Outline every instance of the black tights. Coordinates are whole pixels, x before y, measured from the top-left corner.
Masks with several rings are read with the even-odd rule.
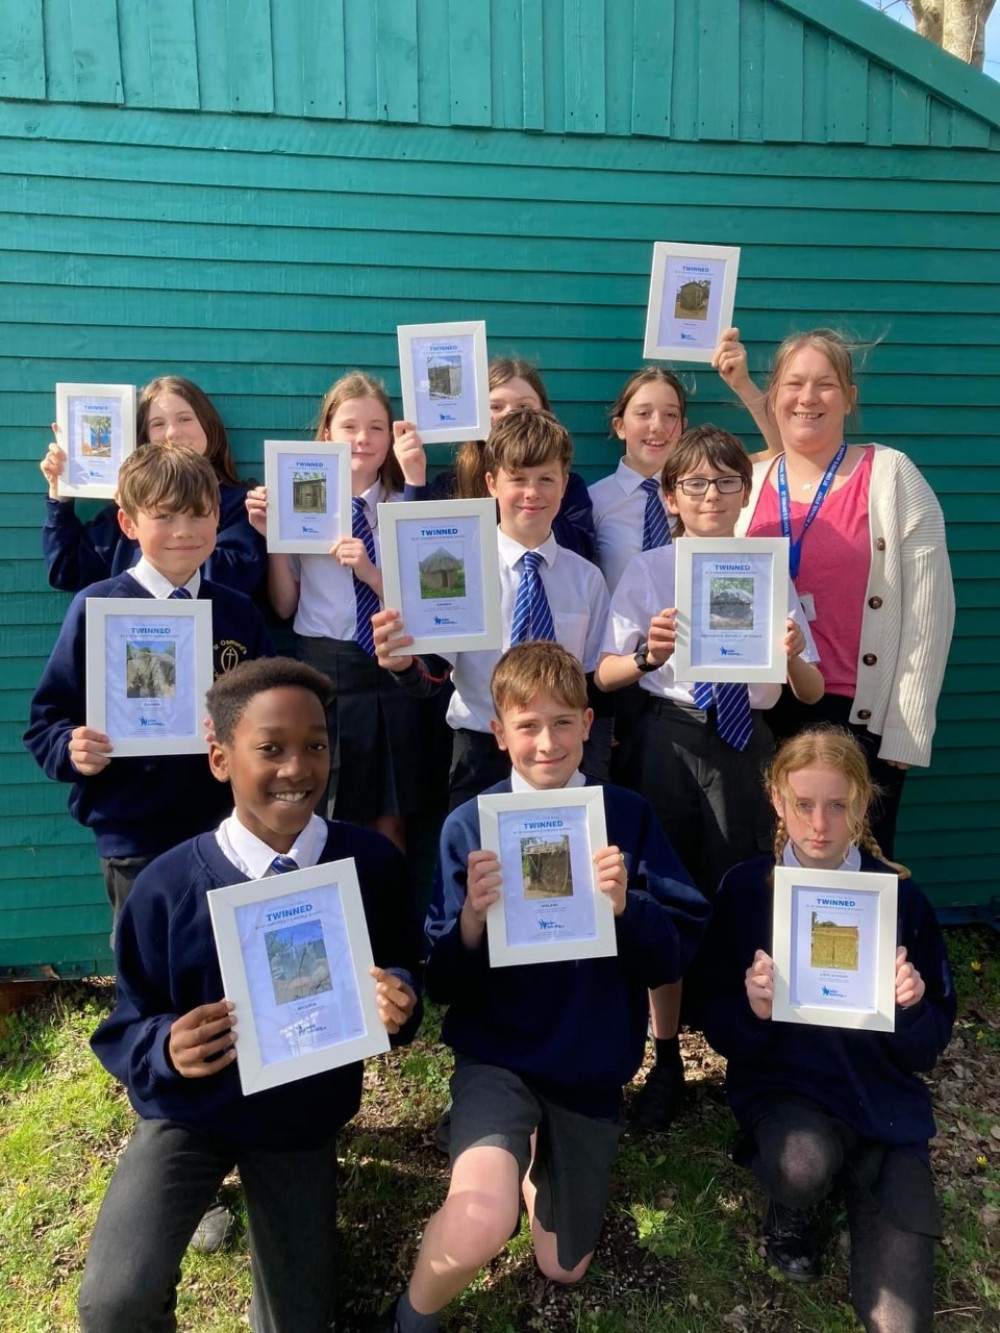
[[[839,1178],[844,1193],[850,1239],[850,1300],[868,1333],[927,1333],[932,1324],[934,1237],[899,1228],[878,1207],[867,1188],[855,1176],[848,1159],[859,1140],[851,1129],[818,1107],[800,1099],[776,1100],[772,1108],[753,1125],[757,1152],[751,1166],[758,1181],[772,1199],[790,1209],[807,1209],[825,1198]]]

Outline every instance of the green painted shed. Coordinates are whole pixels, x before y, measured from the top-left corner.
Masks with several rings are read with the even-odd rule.
[[[603,411],[640,357],[651,248],[656,238],[742,245],[737,315],[758,372],[787,331],[829,322],[879,344],[865,360],[859,435],[903,449],[922,467],[945,507],[960,607],[932,769],[912,774],[904,802],[899,849],[940,907],[995,911],[993,841],[1000,825],[1000,696],[996,688],[1000,575],[997,354],[1000,347],[1000,87],[855,0],[127,0],[0,0],[0,598],[3,604],[0,759],[0,976],[106,970],[108,915],[91,840],[65,813],[66,792],[47,782],[19,746],[30,698],[68,600],[48,589],[39,550],[44,491],[39,471],[57,380],[139,382],[170,370],[195,378],[220,406],[245,476],[260,468],[263,439],[305,433],[328,382],[352,364],[381,374],[397,390],[395,324],[485,317],[492,353],[517,350],[537,359],[590,480],[615,465]],[[746,431],[747,423],[709,370],[696,372],[691,417]]]

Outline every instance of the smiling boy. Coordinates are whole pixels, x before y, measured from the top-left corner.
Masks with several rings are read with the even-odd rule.
[[[24,743],[49,778],[71,784],[69,812],[95,834],[107,893],[116,921],[136,875],[156,855],[212,825],[232,806],[228,788],[212,780],[204,754],[143,758],[116,758],[108,736],[86,726],[86,601],[91,598],[208,599],[212,606],[213,667],[215,676],[243,661],[274,652],[260,613],[246,595],[204,579],[199,569],[214,551],[219,514],[219,484],[212,465],[192,448],[170,444],[149,444],[131,454],[120,470],[118,485],[119,523],[123,534],[138,541],[143,555],[133,569],[84,589],[72,602],[33,699]]]
[[[207,698],[215,735],[208,760],[218,784],[231,783],[236,810],[217,829],[181,844],[149,865],[138,878],[121,916],[116,943],[117,993],[115,1010],[93,1035],[92,1046],[101,1063],[125,1085],[140,1120],[113,1176],[98,1218],[79,1296],[82,1333],[113,1333],[140,1328],[172,1333],[179,1262],[209,1199],[232,1168],[238,1166],[246,1198],[254,1290],[249,1322],[255,1333],[326,1333],[333,1315],[337,1132],[358,1110],[363,1079],[360,1061],[245,1097],[236,1068],[238,1014],[224,996],[206,896],[212,889],[281,872],[350,857],[355,861],[376,966],[372,975],[380,1019],[397,1041],[409,1041],[419,1020],[403,858],[387,839],[370,830],[320,819],[313,811],[325,791],[330,762],[325,713],[331,682],[312,667],[284,658],[272,658],[241,665],[215,683]]]
[[[433,1333],[440,1312],[505,1245],[517,1223],[522,1195],[527,1208],[536,1260],[544,1276],[559,1282],[578,1282],[587,1271],[602,1226],[611,1165],[618,1147],[621,1090],[641,1062],[647,1022],[646,987],[676,979],[697,946],[709,914],[707,904],[693,887],[643,797],[608,785],[603,789],[609,844],[594,855],[597,887],[613,904],[617,950],[616,957],[491,968],[485,917],[503,891],[498,857],[481,848],[478,803],[471,800],[450,814],[442,830],[439,866],[426,928],[430,950],[427,966],[428,994],[448,1007],[441,1036],[455,1051],[450,1132],[451,1182],[445,1204],[428,1222],[409,1288],[397,1299],[387,1325],[398,1333]],[[581,786],[587,782],[579,768],[592,718],[583,670],[573,656],[556,643],[534,642],[513,647],[501,658],[492,675],[495,739],[510,757],[514,771],[492,791],[529,793]]]
[[[558,545],[551,529],[567,487],[572,451],[571,437],[551,413],[518,407],[501,417],[494,425],[486,445],[486,484],[499,507],[499,575],[503,648],[534,639],[555,640],[574,655],[587,673],[595,670],[610,601],[600,570],[584,558]],[[442,660],[389,655],[391,649],[410,644],[397,610],[387,609],[373,616],[376,656],[403,688],[420,697],[440,690],[450,663],[454,689],[446,719],[455,732],[450,782],[451,809],[507,776],[511,768],[507,756],[495,745],[492,733],[493,705],[490,692],[490,676],[501,654],[498,650],[455,653]],[[609,725],[598,746],[591,742],[587,768],[600,776],[606,773],[610,733]]]

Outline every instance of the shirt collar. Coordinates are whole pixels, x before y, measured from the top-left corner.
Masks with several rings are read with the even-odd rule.
[[[861,852],[855,844],[850,844],[843,862],[836,870],[841,871],[858,872],[861,867]],[[792,843],[790,839],[786,844],[782,856],[782,864],[787,867],[796,868],[803,868],[794,853]]]
[[[539,790],[533,786],[515,770],[511,771],[511,791],[519,794],[534,793]],[[581,771],[577,770],[566,783],[564,789],[571,789],[586,786],[586,777]]]
[[[376,477],[376,481],[359,496],[364,506],[366,514],[370,523],[374,528],[377,515],[377,505],[383,498],[382,481]]]
[[[128,571],[135,580],[155,598],[161,600],[169,598],[176,586],[150,564],[143,555],[135,566]],[[198,597],[201,580],[200,570],[196,570],[189,581],[183,586],[194,600]]]
[[[522,560],[528,549],[498,528],[498,547],[500,558],[508,567],[513,568]],[[547,566],[551,568],[557,559],[558,546],[555,537],[550,533],[549,537],[540,545],[534,549],[542,558]]]
[[[218,831],[220,845],[229,858],[252,879],[260,879],[264,877],[277,853],[242,824],[235,811],[220,826]],[[318,864],[327,840],[328,830],[325,821],[314,813],[298,836],[292,848],[285,854],[294,860],[301,870]]]
[[[647,479],[638,472],[627,465],[622,459],[613,475],[626,496],[633,494]],[[659,479],[655,479],[659,488]]]

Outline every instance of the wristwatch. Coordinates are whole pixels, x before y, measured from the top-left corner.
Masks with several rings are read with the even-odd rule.
[[[661,664],[654,664],[648,661],[649,645],[647,640],[641,640],[634,654],[634,660],[637,667],[641,673],[648,673],[659,669]]]

